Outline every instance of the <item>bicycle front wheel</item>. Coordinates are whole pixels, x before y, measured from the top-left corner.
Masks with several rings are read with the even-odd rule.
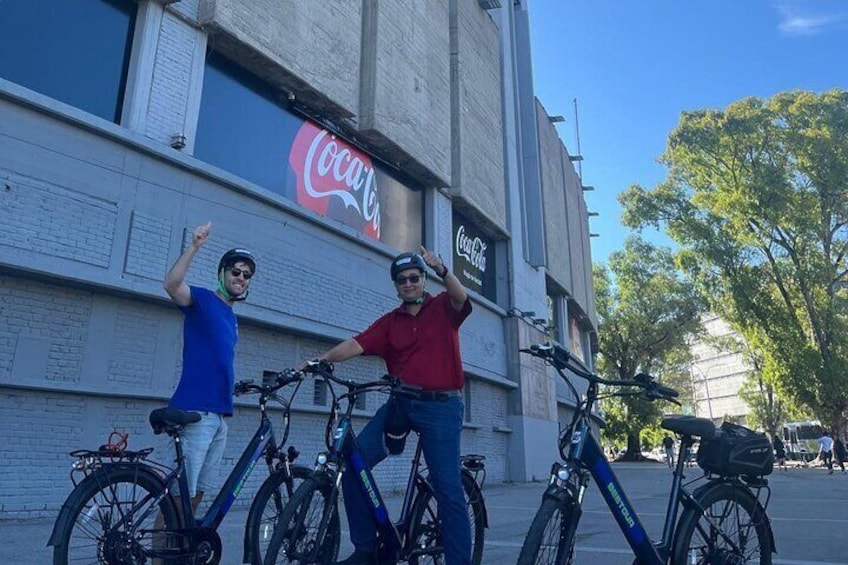
[[[312,472],[308,467],[298,466],[290,466],[290,474],[284,470],[277,471],[270,475],[262,484],[252,502],[245,528],[245,549],[250,560],[255,565],[262,565],[276,524],[284,508],[288,503],[295,491],[305,479],[309,478]]]
[[[412,549],[424,550],[423,554],[414,556],[409,559],[410,565],[437,564],[444,563],[441,523],[438,517],[437,505],[432,492],[420,490],[413,504],[410,523],[411,545]],[[486,523],[486,512],[482,492],[473,478],[463,473],[462,480],[471,528],[472,544],[471,565],[479,565],[482,561]]]
[[[673,563],[706,565],[714,563],[738,563],[772,565],[771,537],[765,511],[750,491],[746,488],[724,483],[710,488],[697,500],[705,512],[692,508],[686,509],[679,520],[674,540]]]
[[[340,524],[336,494],[330,481],[322,482],[311,478],[304,480],[283,510],[273,532],[264,561],[264,565],[273,565],[277,563],[333,565],[338,555],[340,540]]]
[[[164,530],[178,530],[181,525],[175,504],[170,496],[165,496],[156,508],[153,500],[163,489],[162,483],[153,473],[132,467],[97,470],[81,481],[69,496],[58,519],[63,521],[56,525],[58,536],[55,540],[53,564],[58,565],[73,563],[145,563],[153,550],[167,548]],[[149,510],[148,515],[141,520],[142,515]]]
[[[575,540],[575,534],[579,517],[574,511],[574,505],[569,494],[559,493],[565,497],[545,495],[529,529],[522,546],[517,565],[569,565],[573,563],[573,556]]]

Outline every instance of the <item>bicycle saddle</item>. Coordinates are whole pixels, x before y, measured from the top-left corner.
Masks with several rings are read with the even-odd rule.
[[[677,417],[664,418],[661,423],[661,427],[670,431],[683,435],[705,438],[706,439],[713,437],[716,429],[715,425],[710,419],[687,416],[675,416]]]
[[[154,434],[160,434],[164,432],[171,436],[186,425],[192,423],[197,422],[201,419],[201,415],[196,412],[188,412],[183,410],[172,408],[162,408],[151,411],[149,421],[153,430]]]

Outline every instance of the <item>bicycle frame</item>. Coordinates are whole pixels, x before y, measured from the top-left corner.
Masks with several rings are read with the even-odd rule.
[[[404,545],[404,539],[407,533],[408,520],[411,509],[415,484],[419,478],[418,470],[420,465],[421,449],[420,440],[417,444],[401,512],[401,518],[397,525],[402,526],[400,531],[389,515],[387,508],[371,471],[363,460],[358,441],[351,426],[351,417],[348,409],[337,425],[330,451],[330,457],[341,458],[344,464],[337,467],[336,490],[348,467],[353,472],[364,494],[376,526],[378,538],[384,543],[389,551],[399,551]]]
[[[604,454],[603,449],[593,435],[588,420],[580,413],[572,429],[570,453],[567,460],[576,464],[583,470],[587,470],[597,485],[608,507],[636,557],[638,562],[647,565],[661,565],[666,562],[652,542]],[[679,478],[676,472],[674,481],[676,486],[672,491],[669,504],[675,508],[666,517],[666,525],[663,530],[662,548],[670,548],[672,528],[667,527],[675,522],[679,489]],[[581,476],[578,502],[582,504],[582,498],[587,486],[585,476]]]

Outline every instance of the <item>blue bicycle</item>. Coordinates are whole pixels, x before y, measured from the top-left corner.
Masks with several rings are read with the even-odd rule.
[[[677,392],[656,382],[648,375],[640,374],[633,380],[608,380],[595,375],[560,346],[544,343],[521,350],[553,366],[571,389],[575,398],[581,398],[565,374],[565,369],[589,382],[587,393],[577,408],[570,424],[559,437],[559,446],[562,462],[554,462],[549,483],[523,544],[517,565],[557,564],[564,565],[573,563],[583,499],[590,480],[594,480],[633,552],[639,565],[735,565],[750,564],[771,565],[775,544],[766,509],[770,496],[768,481],[762,476],[771,472],[773,464],[771,445],[768,439],[745,428],[725,423],[718,431],[711,420],[691,417],[665,418],[661,426],[681,436],[680,453],[675,467],[661,540],[657,544],[651,541],[614,473],[590,427],[592,412],[600,395],[599,384],[615,388],[605,396],[643,394],[650,400],[673,400]],[[697,463],[707,472],[692,480],[684,481],[685,452],[692,447],[697,437],[702,438]]]
[[[217,529],[260,459],[264,458],[270,474],[255,495],[248,517],[244,541],[244,562],[258,564],[263,562],[266,548],[280,513],[299,483],[311,474],[311,469],[293,464],[299,453],[291,446],[283,450],[289,431],[291,400],[303,379],[300,373],[264,371],[261,386],[247,380],[236,383],[234,394],[259,393],[260,422],[257,430],[205,515],[197,518],[192,511],[180,435],[185,426],[200,419],[199,413],[167,408],[154,410],[149,417],[155,434],[166,433],[175,441],[176,465],[173,469],[147,459],[153,448],[131,451],[126,448],[126,436],[119,442],[105,445],[96,450],[77,450],[70,454],[76,458],[71,475],[75,486],[60,510],[48,544],[54,547],[54,565],[73,563],[95,563],[113,565],[143,565],[155,559],[171,564],[192,563],[214,565],[220,562],[222,548]],[[269,398],[283,406],[284,429],[281,443],[277,444],[266,408]],[[282,397],[278,390],[294,384],[294,391],[288,399]]]
[[[422,448],[420,442],[416,445],[399,520],[392,521],[370,469],[364,464],[352,423],[352,412],[358,398],[370,391],[382,391],[414,399],[422,393],[420,389],[402,384],[396,377],[386,376],[378,381],[359,383],[334,377],[332,365],[324,360],[309,363],[305,370],[326,381],[333,399],[326,432],[328,451],[319,455],[315,472],[298,487],[282,514],[268,549],[265,565],[272,565],[278,562],[329,565],[335,563],[340,534],[338,503],[342,474],[353,473],[368,496],[372,517],[377,528],[377,551],[380,564],[407,562],[413,565],[444,562],[442,532],[434,494],[422,462]],[[481,563],[487,516],[482,491],[477,479],[485,474],[484,457],[477,455],[467,455],[462,458],[462,482],[465,493],[472,533],[472,565]],[[332,384],[343,387],[347,391],[337,397]],[[347,407],[337,421],[340,404],[345,399]]]

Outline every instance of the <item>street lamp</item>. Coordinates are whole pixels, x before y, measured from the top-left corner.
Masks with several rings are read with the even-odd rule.
[[[696,365],[690,363],[690,369],[696,369],[701,376],[704,386],[708,409],[710,419],[713,420],[713,412],[711,402],[711,398],[709,390],[708,379],[709,370],[713,368],[708,369],[706,374]]]

